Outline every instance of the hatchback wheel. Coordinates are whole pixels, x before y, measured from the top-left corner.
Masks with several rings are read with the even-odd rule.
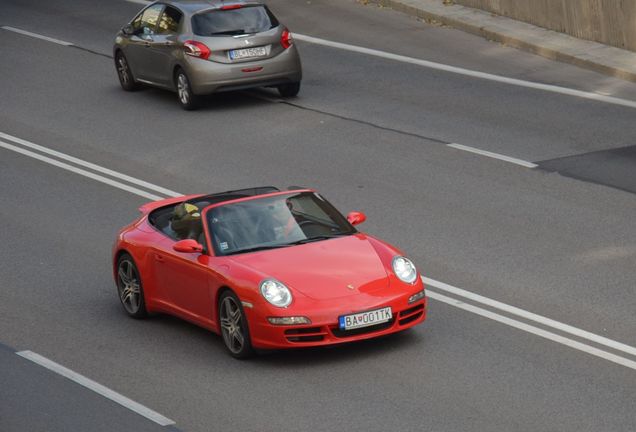
[[[225,291],[221,296],[219,300],[219,309],[218,313],[222,338],[227,349],[232,356],[240,359],[247,358],[253,355],[254,351],[252,347],[246,318],[240,301],[236,295],[230,291]]]
[[[187,76],[183,70],[178,70],[175,76],[176,85],[178,97],[179,102],[182,108],[186,110],[195,110],[198,106],[199,98],[192,91],[190,81]]]
[[[297,96],[300,90],[300,82],[296,82],[294,83],[281,85],[277,87],[278,90],[281,96],[286,98],[293,97]]]
[[[119,80],[122,88],[127,91],[133,91],[139,88],[139,85],[135,81],[128,63],[126,58],[122,52],[118,52],[115,57],[115,64]]]
[[[139,272],[131,256],[127,254],[123,254],[119,259],[117,265],[117,286],[119,298],[122,305],[127,314],[135,318],[142,318],[147,316],[145,304],[145,300]]]

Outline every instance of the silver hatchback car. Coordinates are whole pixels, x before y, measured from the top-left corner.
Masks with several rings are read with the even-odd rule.
[[[276,87],[282,97],[292,97],[298,94],[302,77],[302,69],[299,55],[291,34],[263,3],[243,1],[163,0],[152,3],[145,8],[117,34],[114,46],[114,59],[120,83],[124,90],[131,91],[145,84],[176,91],[181,105],[184,109],[191,110],[197,107],[201,95],[218,92],[258,87]]]

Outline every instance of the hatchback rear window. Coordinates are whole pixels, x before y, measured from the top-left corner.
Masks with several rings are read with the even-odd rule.
[[[193,32],[197,35],[201,36],[234,35],[256,33],[266,31],[279,25],[277,20],[267,7],[260,5],[255,6],[245,6],[240,8],[223,10],[219,9],[200,13],[193,16],[192,21]]]

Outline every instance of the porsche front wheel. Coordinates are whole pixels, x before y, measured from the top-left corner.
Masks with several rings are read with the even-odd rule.
[[[236,295],[230,291],[225,291],[221,296],[219,300],[219,309],[218,313],[222,338],[227,349],[233,357],[241,359],[251,357],[254,353],[251,343],[247,321],[240,301]]]
[[[145,306],[145,301],[141,281],[137,267],[132,258],[129,254],[124,254],[118,259],[117,266],[117,288],[120,301],[124,309],[129,316],[136,318],[142,318],[147,316],[147,312]]]

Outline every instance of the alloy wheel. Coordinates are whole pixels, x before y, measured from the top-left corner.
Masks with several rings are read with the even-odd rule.
[[[190,93],[189,84],[186,76],[182,73],[179,73],[177,80],[177,84],[178,96],[180,101],[183,105],[187,105],[190,101]]]
[[[141,305],[141,292],[138,274],[134,264],[129,259],[125,259],[120,262],[118,270],[118,289],[121,302],[128,313],[133,315],[139,312]]]
[[[242,314],[240,307],[232,297],[228,296],[223,299],[220,310],[220,320],[223,339],[228,349],[234,354],[239,354],[245,345],[245,336],[243,331]]]
[[[128,66],[126,60],[123,56],[120,55],[117,60],[117,70],[122,84],[127,85],[130,83],[130,75],[128,71]]]

